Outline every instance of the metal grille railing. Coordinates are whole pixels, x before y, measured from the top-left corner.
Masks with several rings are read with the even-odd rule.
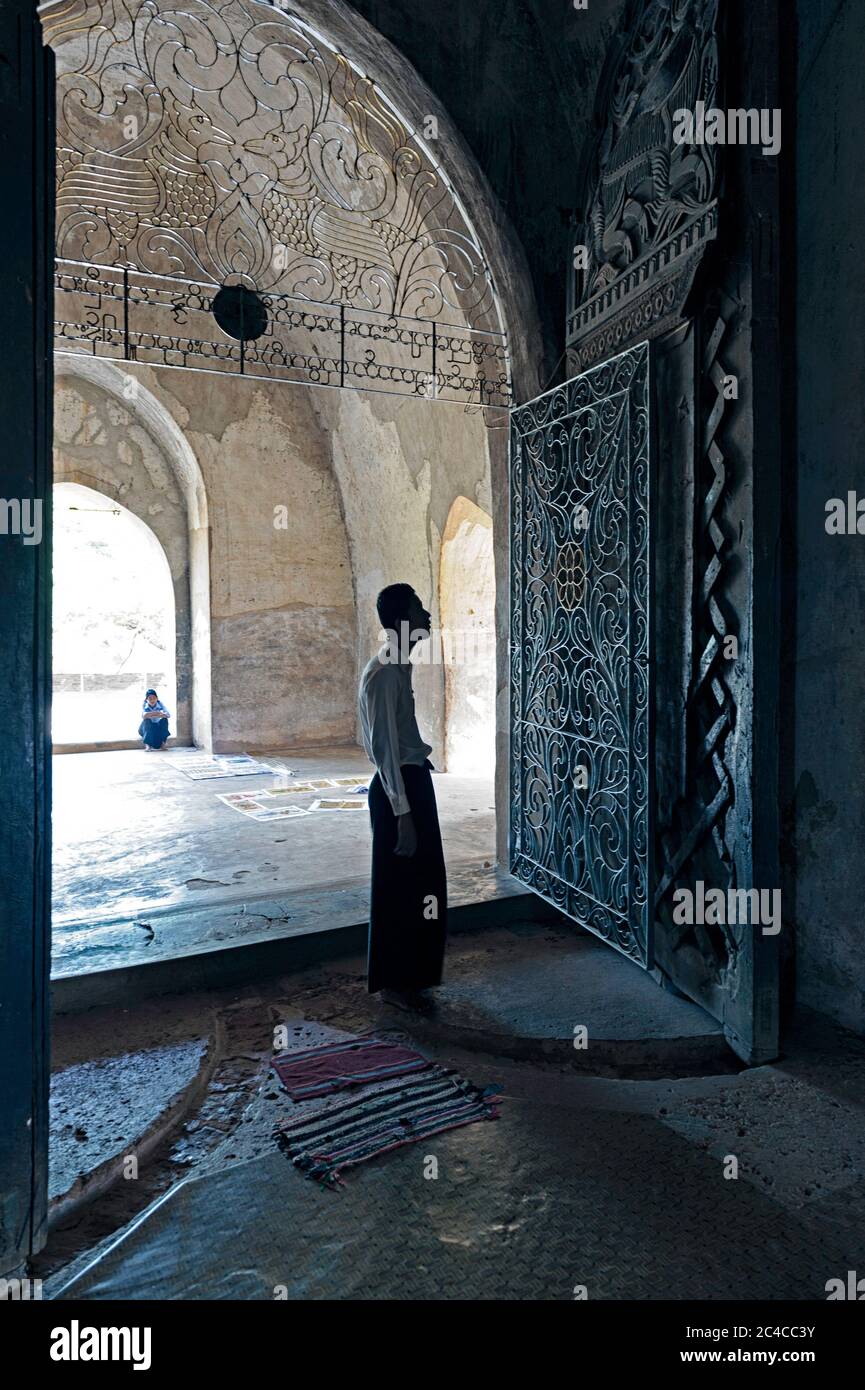
[[[447,324],[276,294],[260,294],[269,319],[263,336],[245,343],[223,333],[212,313],[212,301],[220,285],[145,274],[135,270],[58,259],[55,263],[55,351],[186,369],[222,372],[327,387],[346,388],[491,407],[508,407],[511,402],[506,336]]]

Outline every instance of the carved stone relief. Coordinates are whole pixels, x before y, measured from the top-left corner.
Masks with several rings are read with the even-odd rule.
[[[571,371],[579,371],[634,342],[667,331],[680,316],[705,246],[717,233],[717,173],[715,148],[706,144],[679,145],[674,138],[674,112],[693,108],[699,99],[711,107],[717,90],[718,60],[715,32],[717,0],[635,0],[626,23],[627,39],[599,91],[599,106],[606,113],[586,193],[586,217],[580,242],[586,249],[586,268],[576,271],[567,334]]]

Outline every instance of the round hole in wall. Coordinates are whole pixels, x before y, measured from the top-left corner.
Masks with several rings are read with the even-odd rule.
[[[258,338],[266,331],[268,320],[267,308],[258,294],[242,285],[222,286],[213,299],[212,311],[219,327],[228,335],[238,340],[249,341]]]

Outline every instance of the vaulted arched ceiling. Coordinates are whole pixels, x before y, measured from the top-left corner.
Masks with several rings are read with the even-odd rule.
[[[299,20],[253,0],[70,0],[44,9],[45,32],[57,55],[58,103],[57,255],[65,259],[219,284],[242,282],[262,291],[495,331],[501,328],[489,266],[456,192],[436,159],[434,132],[412,131],[374,82]]]

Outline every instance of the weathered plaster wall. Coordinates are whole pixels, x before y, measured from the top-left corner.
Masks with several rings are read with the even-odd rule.
[[[865,448],[865,359],[862,336],[862,305],[865,300],[865,265],[857,231],[865,222],[865,187],[861,174],[862,86],[858,66],[849,56],[865,51],[865,9],[858,0],[800,0],[798,5],[797,288],[798,492],[795,644],[787,670],[794,697],[793,804],[788,809],[790,836],[786,849],[795,918],[798,998],[859,1031],[865,1030],[865,918],[859,867],[865,835],[865,784],[862,777],[862,750],[865,745],[865,535],[828,535],[824,529],[826,501],[854,490],[864,496],[862,461]]]
[[[335,475],[339,482],[351,554],[357,615],[356,670],[360,670],[381,642],[375,600],[378,591],[388,583],[410,582],[430,609],[434,624],[440,624],[439,583],[441,541],[453,500],[462,493],[489,514],[491,501],[488,431],[480,412],[456,405],[345,391],[310,392],[312,407],[329,439]],[[445,756],[445,690],[443,665],[431,661],[416,665],[413,681],[419,725],[433,748],[433,761],[443,768]]]
[[[354,740],[354,665],[355,631],[350,561],[338,490],[327,446],[312,409],[309,390],[275,383],[224,382],[216,376],[174,373],[169,384],[187,418],[184,430],[201,464],[208,490],[211,520],[211,576],[214,743],[223,748],[258,748]]]

